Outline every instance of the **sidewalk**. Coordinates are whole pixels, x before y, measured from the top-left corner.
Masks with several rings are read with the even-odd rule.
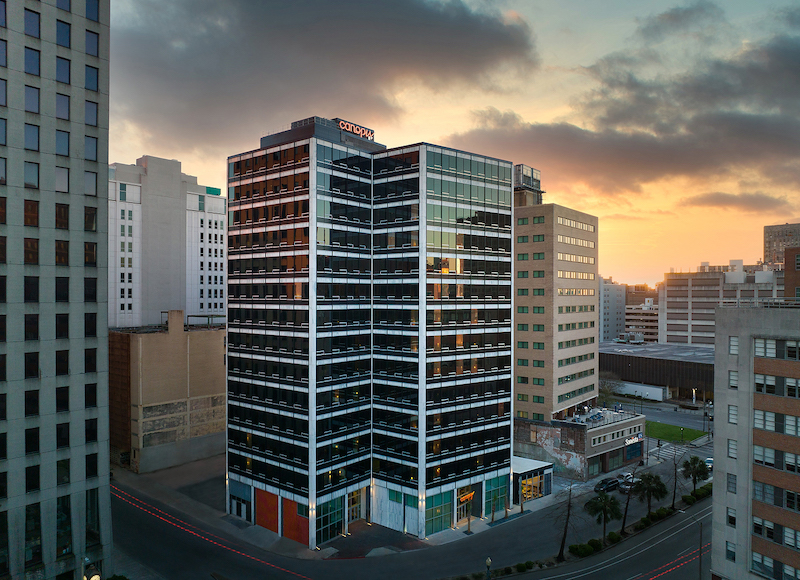
[[[112,556],[114,564],[114,571],[116,575],[121,575],[133,580],[167,580],[159,575],[115,546],[112,551]]]
[[[225,456],[222,455],[147,474],[136,474],[120,467],[113,468],[112,487],[117,483],[173,508],[200,522],[203,528],[212,533],[221,532],[236,540],[279,555],[302,559],[323,559],[335,557],[341,551],[340,557],[363,557],[394,553],[450,543],[466,537],[467,526],[464,522],[460,527],[446,529],[420,541],[416,537],[375,525],[351,526],[351,535],[332,540],[318,550],[309,550],[306,546],[279,536],[264,528],[246,522],[211,506],[224,507],[224,496],[221,506],[209,489],[219,480],[220,489],[224,495],[224,480]],[[472,519],[470,526],[471,534],[478,534],[551,506],[559,501],[558,494],[567,481],[555,476],[552,494],[526,503],[522,515],[518,505],[510,506],[507,518],[504,508],[495,512],[494,523],[490,517]],[[118,547],[114,549],[119,570],[127,570],[136,563]],[[574,492],[576,496],[591,490],[596,483],[592,481],[577,483]],[[143,572],[131,570],[129,577],[147,580],[162,580],[156,576],[148,576]],[[616,473],[602,474],[602,477],[613,477]]]
[[[112,490],[119,484],[173,508],[197,522],[208,533],[221,533],[237,542],[250,545],[279,555],[300,559],[353,558],[378,556],[446,544],[468,537],[466,523],[434,534],[424,540],[376,525],[350,525],[350,534],[332,540],[317,550],[309,550],[306,546],[279,536],[273,532],[226,513],[224,491],[225,455],[219,456],[148,474],[136,474],[117,466],[113,471]],[[634,469],[628,465],[584,482],[554,476],[552,494],[526,502],[522,514],[518,505],[496,511],[493,523],[491,517],[471,519],[470,535],[479,534],[552,506],[564,500],[562,491],[573,484],[573,499],[592,492],[597,481]],[[118,571],[132,578],[147,580],[163,580],[146,568],[137,569],[138,562],[126,555],[123,547],[115,546],[114,554]],[[666,459],[666,451],[662,446],[661,461],[655,460],[656,449],[650,448],[650,461],[641,470],[655,467]],[[693,443],[706,444],[704,437]],[[688,450],[688,446],[682,446],[674,451]]]
[[[169,506],[202,523],[204,528],[209,532],[218,531],[237,540],[277,554],[300,559],[322,559],[333,554],[331,550],[321,550],[313,551],[298,543],[281,537],[265,528],[247,523],[182,492],[199,484],[208,483],[217,478],[221,484],[224,502],[225,454],[148,474],[137,474],[117,466],[113,469],[112,494],[116,483],[126,486],[143,495]]]

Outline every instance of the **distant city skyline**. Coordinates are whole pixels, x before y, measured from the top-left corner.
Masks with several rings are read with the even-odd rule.
[[[340,117],[374,130],[376,140],[390,147],[421,139],[540,168],[546,203],[562,204],[599,216],[599,273],[627,283],[657,283],[665,272],[693,270],[703,261],[722,265],[735,258],[752,264],[762,257],[763,226],[800,221],[797,204],[800,181],[800,117],[798,76],[793,73],[800,53],[800,8],[788,2],[673,2],[660,0],[602,3],[507,0],[498,2],[401,0],[390,3],[308,1],[303,3],[179,0],[165,5],[149,0],[121,0],[112,6],[111,162],[132,163],[142,153],[183,160],[186,171],[217,188],[225,183],[225,157],[298,119],[310,116]]]

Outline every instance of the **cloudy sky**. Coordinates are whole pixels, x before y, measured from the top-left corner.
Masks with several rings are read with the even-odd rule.
[[[498,157],[540,168],[546,200],[600,216],[600,274],[628,283],[660,281],[669,269],[692,270],[703,260],[717,265],[738,258],[754,264],[763,254],[763,225],[800,220],[800,9],[795,2],[736,0],[679,3],[663,0],[303,0],[117,0],[112,3],[111,162],[131,163],[144,154],[178,159],[202,184],[224,188],[226,156],[259,147],[259,138],[306,116],[342,117],[375,130],[375,140],[391,147],[424,140]]]

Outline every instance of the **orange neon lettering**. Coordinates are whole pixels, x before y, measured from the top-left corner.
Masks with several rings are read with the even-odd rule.
[[[339,122],[339,127],[340,129],[357,135],[369,139],[374,139],[374,131],[365,128],[343,120]]]

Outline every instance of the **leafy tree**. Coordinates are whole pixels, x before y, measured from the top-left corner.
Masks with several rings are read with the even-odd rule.
[[[691,456],[689,459],[684,461],[681,468],[681,472],[685,479],[692,479],[693,491],[696,491],[698,481],[706,480],[709,476],[709,471],[707,466],[704,461],[697,456]]]
[[[631,493],[635,493],[639,501],[646,501],[648,515],[651,511],[651,503],[653,498],[660,500],[667,496],[668,491],[666,486],[659,476],[649,472],[641,474],[640,480],[634,487]]]
[[[598,524],[602,524],[603,528],[603,543],[606,544],[606,528],[609,521],[622,519],[622,513],[618,499],[614,496],[601,491],[595,497],[591,499],[585,504],[584,509],[588,512],[590,516],[595,517]]]
[[[615,395],[619,393],[623,385],[622,381],[620,380],[619,376],[609,371],[602,371],[599,376],[599,393],[602,399],[611,399]]]

